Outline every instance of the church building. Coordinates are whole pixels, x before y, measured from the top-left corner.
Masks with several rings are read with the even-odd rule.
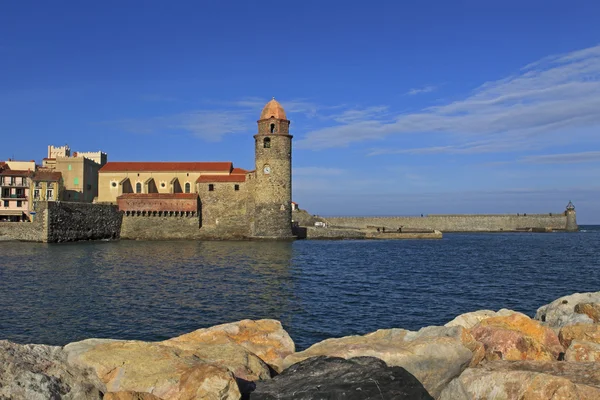
[[[156,224],[156,229],[160,229],[161,220],[177,218],[186,220],[187,227],[190,220],[197,221],[197,228],[208,233],[213,232],[215,236],[225,235],[230,236],[283,239],[292,238],[291,163],[292,137],[289,133],[290,123],[282,106],[274,99],[266,104],[258,121],[258,133],[254,135],[255,149],[255,170],[249,171],[234,167],[232,162],[108,162],[99,170],[98,195],[97,202],[116,204],[126,217],[141,219],[152,219]]]

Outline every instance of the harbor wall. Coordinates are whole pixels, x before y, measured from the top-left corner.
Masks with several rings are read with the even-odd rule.
[[[384,227],[391,230],[396,230],[401,227],[405,229],[439,230],[443,232],[493,232],[538,229],[565,230],[567,226],[567,216],[563,213],[512,215],[505,214],[489,215],[478,214],[468,215],[436,215],[401,217],[329,217],[325,218],[330,227],[365,229],[371,227]]]
[[[201,227],[201,221],[197,215],[193,216],[178,215],[168,216],[140,215],[123,215],[120,238],[122,239],[139,240],[157,240],[190,239],[222,240],[231,239],[242,239],[248,237],[248,231],[245,216],[239,217],[235,216],[221,217],[216,224]]]
[[[46,242],[60,242],[90,240],[115,239],[119,238],[121,228],[122,214],[116,206],[102,204],[98,204],[71,202],[64,202],[48,202],[45,207],[47,208],[43,218],[46,232]]]

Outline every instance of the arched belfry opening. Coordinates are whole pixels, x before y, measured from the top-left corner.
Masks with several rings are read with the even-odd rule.
[[[276,124],[272,123],[270,125],[270,133],[275,133],[275,125]]]
[[[271,139],[269,138],[264,138],[263,143],[263,147],[266,148],[270,148],[271,146]]]

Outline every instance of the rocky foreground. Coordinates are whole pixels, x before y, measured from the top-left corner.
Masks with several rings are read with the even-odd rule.
[[[296,353],[293,341],[277,320],[246,320],[199,330],[161,342],[88,339],[63,346],[22,345],[0,340],[0,399],[105,399],[109,400],[204,399],[434,399],[448,400],[489,399],[555,400],[600,399],[600,292],[569,295],[539,308],[534,319],[512,310],[489,311],[483,310],[460,315],[443,326],[430,326],[415,332],[402,329],[384,329],[361,336],[328,339]]]

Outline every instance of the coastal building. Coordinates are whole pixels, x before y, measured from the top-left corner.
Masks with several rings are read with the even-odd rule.
[[[29,208],[30,178],[32,171],[28,170],[13,170],[8,167],[9,162],[6,162],[0,171],[0,221],[21,222],[30,220]]]
[[[289,121],[282,106],[274,98],[265,105],[257,122],[259,131],[254,135],[255,169],[251,171],[234,167],[232,162],[108,162],[99,171],[98,185],[99,189],[97,202],[115,204],[125,213],[125,217],[132,216],[144,218],[161,217],[185,217],[198,219],[197,228],[207,231],[224,232],[231,236],[269,238],[279,239],[292,237],[291,217],[291,163],[292,137],[289,133]]]
[[[55,201],[61,198],[62,190],[63,192],[62,174],[59,172],[46,169],[38,169],[31,178],[30,193],[33,193],[31,204],[30,205],[32,210],[36,201]]]
[[[60,172],[62,177],[62,188],[59,199],[64,201],[79,202],[92,202],[98,195],[98,172],[102,166],[106,164],[107,160],[107,154],[101,151],[93,152],[72,152],[68,145],[57,147],[50,145],[48,148],[48,157],[43,159],[43,167],[49,170]]]

